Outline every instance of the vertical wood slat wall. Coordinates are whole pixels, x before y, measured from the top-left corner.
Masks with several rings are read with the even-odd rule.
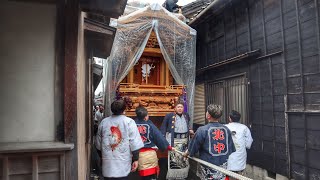
[[[205,96],[205,85],[203,84],[199,84],[195,86],[194,106],[194,114],[193,123],[198,124],[205,124],[206,119],[205,115],[206,111]]]
[[[205,21],[193,27],[198,31],[197,49],[202,51],[197,53],[197,70],[201,68],[252,50],[260,49],[262,58],[255,60],[250,63],[238,63],[238,65],[231,65],[221,70],[210,70],[196,78],[206,82],[217,82],[222,78],[241,73],[248,73],[249,86],[248,90],[249,108],[249,120],[252,125],[252,132],[254,141],[248,157],[249,163],[266,169],[270,172],[277,173],[296,179],[311,179],[315,177],[320,177],[320,156],[316,155],[320,150],[320,82],[320,43],[319,0],[236,0],[227,6],[221,13],[207,16]],[[206,87],[206,98],[212,93],[214,86]],[[268,56],[276,52],[283,52],[280,54]],[[222,46],[224,50],[223,53],[218,53]],[[211,103],[212,99],[206,102]],[[223,27],[218,25],[223,23]],[[223,38],[223,42],[218,40]]]
[[[1,180],[6,180],[17,179],[17,178],[25,180],[55,180],[65,180],[65,153],[26,153],[24,154],[4,154],[0,156],[0,166],[1,170],[0,177]]]

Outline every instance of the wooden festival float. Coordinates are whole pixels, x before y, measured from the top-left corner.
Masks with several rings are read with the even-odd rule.
[[[124,78],[120,84],[118,93],[122,97],[126,97],[127,102],[127,106],[126,115],[133,117],[135,116],[135,109],[139,106],[143,106],[147,108],[150,116],[164,116],[168,113],[173,111],[175,102],[184,95],[184,85],[175,85],[173,78],[168,66],[165,61],[160,49],[156,36],[154,32],[152,32],[146,46],[140,59],[139,60],[130,71],[128,75]]]
[[[126,115],[135,118],[135,109],[139,106],[143,106],[147,108],[150,118],[158,127],[161,125],[163,118],[166,114],[174,111],[174,105],[178,100],[183,99],[187,106],[193,107],[193,95],[195,76],[195,51],[196,31],[183,22],[184,17],[180,14],[172,14],[158,4],[153,4],[119,18],[116,22],[112,22],[117,29],[114,44],[108,61],[106,79],[106,95],[105,102],[107,110],[113,100],[117,98],[124,98],[127,103]],[[193,109],[189,108],[189,114],[192,115]]]

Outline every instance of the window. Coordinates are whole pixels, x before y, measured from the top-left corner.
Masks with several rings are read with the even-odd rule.
[[[203,84],[199,84],[195,86],[194,104],[194,114],[193,123],[199,125],[204,125],[205,123],[206,118],[205,115],[206,111],[205,102],[205,85]]]
[[[223,108],[223,115],[221,119],[221,123],[228,123],[228,114],[232,111],[230,110],[235,110],[241,113],[241,123],[247,124],[248,118],[248,83],[247,79],[244,74],[240,76],[232,77],[228,78],[224,78],[219,80],[207,83],[206,89],[207,105],[212,104],[220,104]]]

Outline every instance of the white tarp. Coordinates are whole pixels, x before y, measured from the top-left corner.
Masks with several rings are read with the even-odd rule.
[[[160,48],[166,62],[169,66],[170,71],[175,80],[176,84],[182,85],[186,85],[188,110],[190,117],[193,117],[193,107],[195,79],[196,55],[196,31],[180,20],[174,15],[158,4],[153,4],[151,5],[136,11],[126,16],[122,17],[112,24],[117,28],[117,31],[112,50],[108,61],[109,65],[105,75],[106,79],[105,98],[106,114],[109,114],[110,106],[111,102],[115,99],[116,91],[119,84],[127,75],[140,58],[143,52],[152,31],[155,31]]]

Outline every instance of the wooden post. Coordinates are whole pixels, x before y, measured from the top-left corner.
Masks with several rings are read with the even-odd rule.
[[[65,32],[65,53],[64,62],[65,60],[64,69],[64,111],[65,133],[65,143],[73,143],[75,139],[72,134],[76,129],[77,111],[76,113],[77,107],[77,63],[78,31],[80,12],[78,6],[78,1],[77,0],[73,1],[67,1],[66,7]]]
[[[64,24],[65,31],[64,36],[65,44],[64,55],[64,139],[66,143],[75,143],[75,149],[67,153],[66,160],[66,179],[78,179],[78,171],[77,138],[77,66],[78,44],[78,32],[80,16],[79,0],[67,1],[60,0],[59,6],[65,9],[64,13],[65,17],[63,25]]]
[[[157,69],[159,70],[155,71],[157,74],[156,73],[157,77],[156,85],[160,85],[160,64],[159,62],[158,65],[159,67],[156,67],[155,70]],[[157,65],[157,64],[156,63],[156,65]]]
[[[141,63],[141,84],[143,84],[144,80],[143,76],[142,69],[144,63],[142,61]]]
[[[65,180],[65,154],[64,154],[60,156],[60,180]]]
[[[33,167],[32,170],[33,168],[32,175],[32,180],[38,180],[39,179],[38,176],[39,172],[38,171],[38,156],[32,156],[32,158],[33,164],[32,162]]]
[[[166,62],[165,74],[165,78],[166,86],[169,86],[170,83],[168,82],[170,81],[169,78],[169,68],[167,63]]]
[[[3,179],[5,180],[9,180],[9,168],[8,157],[4,157],[3,160]]]
[[[149,64],[146,64],[146,84],[148,84],[148,74],[149,76],[148,71],[148,66],[147,65]]]
[[[287,96],[288,92],[287,83],[287,70],[286,53],[283,53],[282,56],[282,63],[283,65],[282,70],[284,93],[284,102],[285,110],[284,114],[285,118],[284,117],[285,125],[285,135],[286,147],[287,167],[288,177],[291,178],[291,165],[290,146],[290,136],[289,131],[288,112],[287,114],[288,109],[288,105]],[[283,0],[280,0],[280,16],[281,24],[282,44],[282,51],[285,52],[286,46],[285,42],[286,40],[285,34],[284,31],[284,17],[283,4]]]
[[[160,60],[160,85],[163,86],[165,85],[165,64],[166,64],[164,59],[162,57]]]
[[[128,76],[129,82],[127,83],[133,83],[134,81],[134,66],[129,73],[129,78]]]

